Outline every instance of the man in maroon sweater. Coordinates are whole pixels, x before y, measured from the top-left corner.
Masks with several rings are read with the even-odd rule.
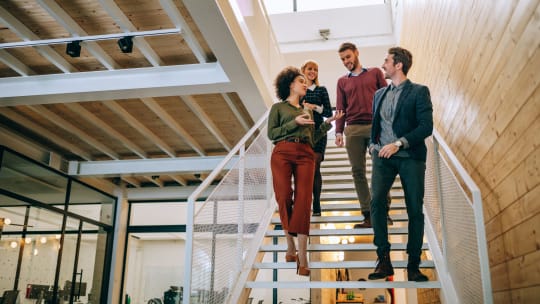
[[[335,142],[338,147],[342,147],[344,143],[343,133],[347,139],[345,144],[352,170],[353,178],[362,213],[365,219],[363,223],[357,224],[353,228],[371,228],[370,207],[371,197],[366,176],[366,153],[371,134],[373,95],[379,89],[388,85],[380,68],[363,68],[359,61],[359,53],[357,47],[352,43],[346,42],[339,47],[339,55],[344,65],[350,72],[338,79],[337,88],[336,110],[341,110],[345,113],[343,118],[336,120],[336,137]]]

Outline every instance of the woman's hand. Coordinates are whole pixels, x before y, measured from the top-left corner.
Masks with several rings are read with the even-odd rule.
[[[313,111],[317,109],[317,105],[309,103],[310,102],[305,101],[301,104],[303,104],[304,108],[307,108],[312,110]]]
[[[302,114],[297,116],[295,119],[296,124],[301,125],[313,125],[314,123],[314,121],[313,121],[308,113],[304,113]]]
[[[341,118],[344,116],[344,112],[341,110],[339,110],[335,112],[333,116],[325,120],[325,123],[330,124],[331,124],[331,122]]]

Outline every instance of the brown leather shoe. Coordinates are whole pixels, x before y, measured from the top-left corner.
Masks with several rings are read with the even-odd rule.
[[[364,220],[362,223],[356,224],[355,224],[353,228],[355,229],[364,228],[372,228],[370,213],[368,212],[363,212]]]
[[[377,265],[374,272],[369,274],[368,279],[370,280],[383,279],[389,276],[395,275],[394,274],[394,272],[392,264],[389,256],[389,252],[380,256],[379,256]]]

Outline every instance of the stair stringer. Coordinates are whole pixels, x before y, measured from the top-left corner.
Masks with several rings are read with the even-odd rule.
[[[245,289],[247,280],[251,273],[253,264],[256,262],[256,258],[259,253],[259,249],[263,244],[265,238],[265,234],[269,226],[270,226],[272,217],[275,211],[276,206],[274,197],[272,197],[273,204],[268,204],[272,207],[267,208],[260,224],[257,229],[257,231],[253,237],[253,241],[249,249],[243,262],[242,267],[235,285],[232,288],[226,303],[239,303],[238,301],[243,293],[244,289]]]

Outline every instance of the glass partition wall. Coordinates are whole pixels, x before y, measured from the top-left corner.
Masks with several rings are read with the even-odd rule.
[[[123,286],[123,304],[132,303],[151,303],[178,304],[182,303],[182,291],[183,291],[186,225],[185,215],[187,206],[186,202],[130,202],[126,240],[126,250],[124,259]]]
[[[27,158],[7,148],[0,146],[0,293],[1,303],[105,303],[106,299],[110,264],[112,234],[115,198],[80,182],[66,175]]]

